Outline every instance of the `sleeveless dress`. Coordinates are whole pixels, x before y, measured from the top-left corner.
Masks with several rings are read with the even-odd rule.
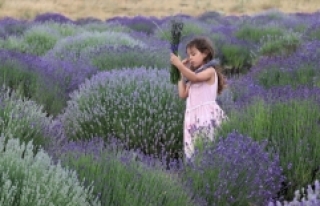
[[[215,79],[214,83],[210,85],[206,82],[190,83],[189,92],[186,102],[186,108],[184,122],[184,139],[183,137],[184,145],[184,152],[186,157],[190,159],[194,151],[194,136],[190,132],[194,126],[199,127],[211,125],[214,120],[214,127],[210,127],[210,133],[207,137],[213,140],[213,136],[214,128],[220,125],[223,120],[227,118],[224,113],[224,112],[216,102],[218,83],[218,75],[214,71]]]

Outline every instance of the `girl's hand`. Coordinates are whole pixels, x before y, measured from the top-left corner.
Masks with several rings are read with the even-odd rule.
[[[187,58],[183,60],[182,59],[182,64],[185,64],[183,65],[188,66],[189,63],[189,59]]]
[[[190,67],[191,67],[189,58],[185,58],[187,59],[182,60],[182,64],[186,67],[190,69]]]
[[[171,53],[170,58],[170,60],[171,64],[172,64],[177,67],[181,64],[183,63],[181,61],[175,54]]]

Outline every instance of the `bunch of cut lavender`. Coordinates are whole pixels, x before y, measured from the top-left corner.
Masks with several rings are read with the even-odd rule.
[[[178,50],[180,42],[180,40],[183,28],[183,22],[179,22],[174,20],[172,20],[171,31],[171,51],[176,55],[178,55]],[[170,79],[171,83],[175,84],[179,81],[180,77],[180,73],[178,69],[173,65],[171,65],[170,72]]]

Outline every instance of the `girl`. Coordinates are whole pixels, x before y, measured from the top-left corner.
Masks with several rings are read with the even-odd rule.
[[[172,53],[171,54],[170,62],[179,69],[183,78],[178,82],[179,98],[187,99],[186,104],[186,108],[184,122],[184,136],[183,140],[184,144],[184,151],[187,158],[191,157],[194,151],[194,138],[189,132],[192,126],[203,127],[209,126],[212,121],[214,121],[214,126],[219,126],[222,121],[226,117],[223,111],[216,102],[216,96],[222,92],[226,85],[225,79],[221,72],[217,70],[212,66],[210,64],[215,66],[214,53],[213,47],[211,42],[208,38],[196,38],[189,42],[186,47],[188,58],[182,61],[177,56]],[[209,138],[213,139],[212,135],[209,134]],[[184,80],[185,77],[188,80]]]

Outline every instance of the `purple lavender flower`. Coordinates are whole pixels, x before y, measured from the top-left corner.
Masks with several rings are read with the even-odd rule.
[[[84,18],[80,18],[75,21],[75,24],[80,25],[84,25],[94,23],[102,23],[103,21],[97,18],[93,17],[86,17]]]
[[[274,25],[278,25],[279,27],[287,25],[289,25],[288,23],[293,22],[297,23],[295,24],[290,24],[296,27],[300,21],[300,19],[296,17],[289,14],[284,13],[278,10],[267,10],[267,11],[259,13],[260,14],[253,15],[244,20],[251,25],[259,26],[263,25],[265,26]],[[289,27],[284,27],[287,28],[291,28]],[[293,28],[292,26],[291,29]]]
[[[311,22],[306,30],[304,34],[304,39],[309,40],[309,41],[316,40],[320,41],[320,20],[318,19],[316,20]]]
[[[142,48],[137,46],[133,47],[122,45],[124,46],[111,46],[107,45],[99,48],[85,56],[84,59],[87,59],[86,62],[91,62],[91,64],[103,71],[104,70],[109,70],[123,68],[129,68],[143,66],[150,68],[167,68],[171,65],[167,59],[168,53],[166,48],[163,49],[163,45],[157,44],[153,46],[146,48]]]
[[[205,23],[198,21],[194,18],[176,17],[171,17],[171,20],[172,19],[176,19],[181,22],[182,22],[184,26],[181,37],[182,39],[191,35],[200,35],[209,34],[210,27]],[[155,29],[154,33],[156,37],[160,38],[162,40],[170,41],[171,34],[170,33],[171,27],[171,23],[172,22],[168,21],[170,18],[168,18],[165,22]]]
[[[53,21],[59,23],[72,23],[74,22],[70,19],[58,13],[46,12],[48,13],[44,13],[36,16],[34,20],[34,22],[41,22],[41,23],[49,21]]]
[[[270,154],[265,151],[266,141],[260,143],[254,141],[249,137],[244,136],[236,132],[230,134],[224,139],[216,139],[214,144],[203,142],[203,149],[196,151],[195,160],[187,162],[187,172],[185,178],[191,180],[186,184],[191,186],[196,194],[206,199],[208,205],[249,205],[250,203],[256,205],[262,205],[266,203],[277,196],[277,192],[281,189],[281,182],[285,179],[282,175],[282,170],[279,163],[279,158],[274,154]]]
[[[4,38],[4,39],[12,35],[17,36],[17,37],[22,35],[24,32],[24,31],[28,29],[30,25],[30,23],[25,21],[13,19],[13,18],[8,17],[0,20],[0,38]]]
[[[86,178],[86,185],[93,183],[94,186],[93,191],[103,205],[131,205],[135,206],[146,205],[184,205],[186,206],[197,205],[187,189],[176,179],[174,179],[173,174],[166,173],[157,158],[151,156],[147,156],[138,151],[132,151],[118,150],[109,145],[105,146],[105,142],[100,138],[93,138],[89,141],[82,141],[70,142],[57,148],[54,154],[56,154],[56,161],[60,160],[63,164],[76,170],[80,179]],[[118,142],[113,143],[117,145]]]
[[[0,57],[3,67],[0,71],[5,73],[2,77],[6,76],[8,78],[1,80],[6,84],[11,83],[14,88],[25,85],[24,89],[26,89],[24,94],[28,97],[36,101],[40,104],[43,104],[46,111],[55,114],[61,111],[68,97],[69,93],[77,88],[79,84],[96,72],[96,68],[83,64],[72,63],[65,61],[60,61],[53,59],[48,59],[31,55],[5,50],[0,50]],[[74,72],[76,68],[77,72]]]
[[[107,22],[116,22],[126,26],[135,31],[142,32],[143,32],[149,35],[153,34],[153,32],[157,25],[161,25],[163,21],[155,17],[148,17],[140,16],[136,16],[131,18],[127,17],[118,17],[112,18],[107,20]]]
[[[43,107],[35,102],[26,99],[20,96],[20,94],[16,91],[14,91],[6,86],[2,86],[0,89],[0,118],[1,122],[0,133],[5,136],[6,141],[10,138],[18,138],[21,142],[28,143],[29,141],[33,141],[34,149],[33,151],[36,153],[40,147],[45,147],[49,144],[48,137],[50,137],[49,133],[49,129],[51,121],[51,117],[47,117],[43,111]]]
[[[235,106],[230,112],[228,123],[224,124],[218,134],[225,136],[235,128],[243,134],[247,134],[256,140],[260,140],[267,137],[269,141],[268,151],[275,151],[279,153],[281,165],[283,169],[283,172],[287,179],[284,183],[279,194],[288,200],[290,200],[292,193],[296,190],[314,180],[317,175],[319,164],[319,147],[318,139],[320,126],[319,121],[319,112],[320,114],[319,100],[320,88],[314,87],[301,86],[296,88],[290,86],[274,87],[267,90],[255,85],[250,85],[249,92],[241,100],[237,99]]]
[[[181,152],[182,136],[182,127],[184,108],[184,102],[179,99],[177,95],[177,88],[169,83],[169,74],[167,69],[162,70],[158,69],[150,69],[142,67],[142,68],[121,69],[104,72],[99,73],[80,86],[79,90],[72,93],[70,102],[61,118],[66,132],[67,138],[74,139],[82,138],[87,139],[93,135],[103,137],[106,141],[109,135],[113,135],[128,145],[128,148],[139,148],[148,154],[159,154],[165,147],[167,152],[177,153]]]
[[[121,32],[106,31],[104,32],[89,32],[87,31],[75,36],[70,36],[60,40],[55,45],[53,49],[47,52],[45,56],[48,58],[51,58],[63,60],[68,60],[73,62],[77,62],[90,53],[97,49],[106,45],[115,46],[120,46],[125,45],[133,47],[134,46],[146,47],[146,44],[141,41],[133,39],[131,36],[125,33]]]
[[[296,190],[294,195],[294,199],[291,201],[283,201],[283,203],[282,203],[279,201],[273,201],[268,203],[268,206],[316,206],[320,205],[320,187],[319,180],[316,180],[314,184],[314,188],[310,185],[307,186],[307,188],[302,188],[300,192],[300,190]]]
[[[200,21],[208,22],[212,23],[212,20],[214,20],[218,22],[221,18],[222,20],[224,16],[223,15],[216,11],[207,11],[209,12],[205,12],[196,18]]]
[[[303,43],[296,52],[287,57],[276,56],[274,57],[263,57],[251,68],[249,73],[238,79],[234,79],[230,85],[231,89],[234,93],[236,100],[239,104],[248,103],[254,98],[259,97],[269,101],[291,99],[295,97],[299,99],[303,98],[316,97],[319,89],[317,87],[318,82],[317,77],[319,74],[318,69],[320,66],[319,61],[320,55],[317,51],[320,44],[320,41],[314,41]]]

